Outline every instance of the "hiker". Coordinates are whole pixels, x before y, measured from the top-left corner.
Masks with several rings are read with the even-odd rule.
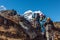
[[[34,12],[32,16],[33,20],[33,27],[38,31],[39,30],[40,32],[40,15],[39,14],[41,13]]]
[[[45,31],[44,23],[46,20],[46,16],[44,14],[40,14],[40,23],[41,29],[41,33],[44,37]]]
[[[49,39],[53,40],[54,39],[54,35],[53,32],[54,26],[53,21],[49,18],[51,17],[48,17],[44,25],[46,29],[46,36],[47,40],[51,40]]]
[[[34,26],[37,30],[41,31],[42,35],[44,35],[45,29],[43,25],[44,22],[42,21],[45,21],[46,16],[40,11],[35,11],[32,16],[33,20]]]

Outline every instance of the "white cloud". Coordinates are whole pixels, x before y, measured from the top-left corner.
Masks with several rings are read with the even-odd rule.
[[[38,13],[43,14],[40,10],[39,11],[35,11],[32,13]]]
[[[32,11],[30,10],[27,11],[23,13],[26,14],[32,13]]]
[[[2,10],[6,10],[6,6],[5,8],[2,4],[0,7],[0,12]]]
[[[31,20],[32,19],[32,15],[35,13],[39,13],[40,15],[43,14],[40,10],[36,11],[33,11],[29,10],[25,12],[24,11],[24,16],[27,20]]]

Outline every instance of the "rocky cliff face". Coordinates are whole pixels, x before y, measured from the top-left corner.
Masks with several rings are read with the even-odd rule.
[[[15,10],[7,10],[5,11],[1,11],[0,14],[0,40],[31,40],[27,34],[26,35],[25,31],[19,23],[20,22],[21,22],[26,26],[31,28],[32,31],[32,28],[30,27],[32,27],[30,23],[23,17],[20,15],[19,16]],[[60,29],[60,23],[58,22],[54,22],[55,27],[58,29]],[[41,40],[42,39],[40,34],[40,38],[38,35],[34,40]],[[56,31],[57,33],[57,30]]]
[[[4,11],[1,11],[0,14],[0,40],[21,40],[26,39],[26,35],[21,27],[21,25],[19,25],[20,16],[17,15],[16,11],[12,10],[8,10]]]
[[[56,28],[60,28],[60,22],[54,22],[54,24]]]

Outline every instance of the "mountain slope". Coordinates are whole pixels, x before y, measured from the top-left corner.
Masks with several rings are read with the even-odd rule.
[[[15,10],[5,10],[5,11],[0,11],[0,40],[31,40],[28,34],[26,33],[26,29],[30,28],[29,32],[32,32],[33,29],[35,29],[31,26],[31,23],[28,21],[23,16],[17,14],[17,12]],[[55,31],[58,31],[58,29],[60,29],[60,23],[59,22],[54,22],[54,24],[57,29]],[[33,40],[45,40],[42,38],[42,35],[38,33],[40,35],[38,36],[34,39]],[[19,23],[22,22],[22,25]],[[23,26],[25,26],[23,27]],[[36,32],[34,31],[34,32]],[[23,25],[23,26],[22,25]]]

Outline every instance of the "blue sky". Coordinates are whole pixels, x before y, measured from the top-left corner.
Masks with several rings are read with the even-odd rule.
[[[30,10],[34,11],[37,10],[41,10],[45,15],[50,17],[53,21],[60,21],[60,0],[0,0],[0,6],[3,5],[8,9],[13,9],[17,10],[20,14],[23,14],[25,11]]]

